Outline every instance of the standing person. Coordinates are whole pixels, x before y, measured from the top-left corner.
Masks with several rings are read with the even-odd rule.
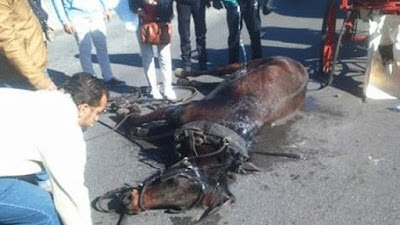
[[[85,72],[95,75],[95,72],[93,66],[91,54],[92,48],[92,40],[96,50],[96,54],[101,70],[104,81],[109,85],[117,85],[123,83],[115,78],[113,78],[107,47],[105,19],[108,21],[112,18],[113,14],[112,10],[108,9],[105,4],[105,0],[52,0],[53,5],[60,21],[63,25],[66,33],[74,35],[79,48],[79,57],[82,69]]]
[[[130,0],[130,5],[133,12],[139,14],[140,18],[140,24],[152,22],[165,22],[170,23],[173,16],[172,0]],[[156,72],[153,48],[153,45],[141,42],[141,31],[139,28],[137,32],[140,48],[144,72],[151,88],[151,92],[150,93],[154,99],[163,99],[157,84]],[[170,43],[157,45],[156,46],[158,53],[158,59],[161,72],[164,78],[164,94],[167,99],[172,100],[176,99],[175,93],[172,87],[172,65]]]
[[[41,0],[28,0],[29,3],[32,10],[38,19],[39,21],[46,38],[47,41],[53,41],[54,39],[54,31],[48,24],[48,15],[46,11],[42,8]]]
[[[382,13],[378,10],[374,10],[366,13],[369,21],[369,47],[368,52],[367,63],[368,67],[371,67],[374,53],[379,52],[381,56],[385,72],[388,75],[393,76],[394,69],[393,66],[400,67],[400,16],[396,14],[386,14]],[[367,68],[367,76],[370,72],[370,68]]]
[[[56,225],[60,224],[69,225],[92,225],[88,190],[84,183],[84,172],[86,161],[86,146],[82,131],[92,126],[96,122],[106,106],[109,94],[103,82],[89,74],[80,73],[74,75],[63,85],[59,91],[34,91],[4,88],[0,88],[0,101],[4,109],[0,112],[0,135],[3,139],[0,143],[0,224],[49,224]],[[54,203],[50,194],[41,188],[28,182],[31,174],[46,170],[50,176]],[[29,108],[29,117],[25,112]]]
[[[229,32],[228,42],[229,54],[229,64],[239,62],[240,44],[240,35],[243,25],[243,19],[245,23],[251,40],[252,59],[262,58],[262,54],[261,39],[260,34],[261,28],[260,7],[259,0],[223,0],[227,11],[227,20]]]
[[[26,0],[0,0],[0,86],[9,86],[30,89],[38,89],[57,90],[56,86],[46,74],[47,56],[47,52],[41,27],[38,20],[33,13]]]
[[[180,37],[180,41],[182,64],[182,69],[185,71],[191,71],[191,50],[190,35],[190,31],[191,15],[193,18],[195,31],[196,41],[196,47],[198,55],[199,69],[202,71],[207,70],[207,64],[206,41],[206,20],[205,16],[206,2],[210,0],[176,0],[176,4],[178,20],[178,28]]]

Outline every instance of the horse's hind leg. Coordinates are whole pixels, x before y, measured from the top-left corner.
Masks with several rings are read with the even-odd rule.
[[[154,121],[158,121],[167,120],[171,119],[171,115],[175,110],[175,106],[170,106],[172,107],[167,107],[158,109],[152,112],[145,114],[142,115],[133,113],[134,114],[129,115],[127,119],[126,118],[126,123],[133,126],[138,126],[148,122]]]
[[[195,77],[203,75],[222,76],[227,74],[231,74],[243,68],[243,66],[254,67],[259,65],[265,62],[265,59],[257,59],[249,61],[247,65],[243,65],[243,63],[235,63],[228,65],[224,67],[220,67],[215,69],[203,71],[185,71],[179,68],[175,70],[175,74],[176,76],[181,78],[190,77]]]

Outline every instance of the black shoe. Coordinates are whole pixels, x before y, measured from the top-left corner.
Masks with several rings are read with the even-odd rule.
[[[125,84],[125,81],[122,81],[115,78],[111,78],[111,79],[105,82],[105,83],[108,87],[117,86]]]
[[[262,15],[267,15],[274,11],[275,11],[275,7],[273,5],[273,1],[271,0],[266,0],[264,3],[262,13],[264,14]]]

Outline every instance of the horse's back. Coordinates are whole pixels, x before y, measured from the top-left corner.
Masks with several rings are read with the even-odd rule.
[[[254,109],[259,111],[261,107],[269,109],[269,113],[264,115],[263,123],[271,123],[292,113],[300,108],[303,104],[309,77],[307,71],[301,63],[292,59],[285,57],[274,57],[267,60],[263,69],[254,73],[260,73],[258,82],[263,85],[260,92],[257,96],[259,96],[258,101],[259,109]]]
[[[246,69],[238,72],[233,79],[225,81],[204,99],[197,104],[196,111],[201,112],[201,118],[219,123],[232,129],[242,135],[245,133],[252,133],[265,123],[270,123],[287,115],[297,110],[302,104],[308,79],[308,75],[302,64],[292,59],[284,57],[271,57],[273,58],[259,59],[250,61]]]

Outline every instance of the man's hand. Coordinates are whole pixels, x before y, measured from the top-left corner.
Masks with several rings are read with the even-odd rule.
[[[69,34],[73,34],[75,33],[75,29],[73,25],[70,23],[66,24],[64,26],[64,31]]]
[[[106,21],[110,21],[113,17],[114,15],[114,11],[112,10],[106,10],[104,13],[104,19],[105,17]]]
[[[222,9],[223,8],[223,4],[221,0],[212,0],[212,4],[213,8],[217,9],[218,10]]]
[[[54,91],[58,89],[56,85],[51,81],[50,85],[46,88],[44,89],[50,91]]]

